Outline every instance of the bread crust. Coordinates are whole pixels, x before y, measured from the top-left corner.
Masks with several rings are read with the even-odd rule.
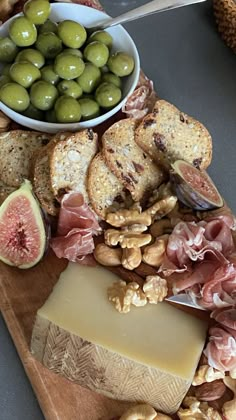
[[[45,147],[49,142],[51,138],[51,135],[37,132],[20,130],[15,130],[5,133],[0,133],[0,162],[1,172],[0,177],[2,182],[9,186],[18,188],[26,178],[31,180],[31,161],[35,152]]]
[[[104,134],[102,138],[103,150],[104,157],[107,165],[110,169],[120,181],[130,192],[134,201],[139,201],[143,199],[146,194],[159,186],[164,181],[164,173],[161,168],[156,165],[152,160],[134,141],[135,130],[137,126],[137,121],[130,118],[128,119],[124,119],[112,125]]]
[[[122,202],[124,195],[124,189],[123,185],[110,170],[106,164],[102,154],[100,151],[93,159],[89,167],[88,176],[88,192],[90,201],[93,208],[97,215],[104,219],[106,218],[106,213],[111,206],[115,200],[120,198]]]
[[[212,158],[212,139],[207,129],[198,121],[182,112],[173,105],[164,100],[158,100],[155,105],[152,113],[147,115],[136,129],[135,134],[135,142],[157,163],[169,167],[171,163],[179,159],[187,161],[200,169],[205,169],[210,165]]]
[[[88,169],[91,161],[97,152],[98,150],[98,136],[90,128],[70,135],[64,140],[57,142],[50,150],[49,156],[50,162],[50,176],[51,188],[55,197],[60,200],[60,199],[66,192],[73,191],[80,192],[83,196],[86,203],[89,203],[89,199],[87,191],[87,181]]]

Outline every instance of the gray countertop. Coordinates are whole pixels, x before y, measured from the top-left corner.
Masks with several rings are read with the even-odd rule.
[[[205,124],[213,136],[213,160],[209,172],[231,208],[236,212],[236,167],[235,163],[236,155],[236,58],[231,50],[227,48],[217,33],[212,13],[211,1],[202,4],[148,17],[125,25],[136,43],[140,53],[142,67],[146,74],[154,81],[156,90],[160,96],[175,104],[183,111],[195,117]],[[0,420],[43,420],[43,416],[3,320],[0,315]],[[115,16],[131,7],[122,5],[123,1],[102,0],[102,4],[108,13]],[[147,2],[142,0],[124,2],[137,6]],[[57,419],[61,420],[74,420],[72,419]]]

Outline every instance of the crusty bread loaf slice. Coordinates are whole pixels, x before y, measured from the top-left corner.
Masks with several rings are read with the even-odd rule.
[[[140,201],[148,193],[161,184],[164,178],[164,172],[156,165],[155,165],[148,155],[135,143],[134,138],[135,128],[137,127],[137,123],[134,119],[128,118],[130,119],[124,119],[112,125],[104,134],[102,138],[104,156],[107,165],[110,169],[120,181],[130,192],[134,201]]]
[[[50,151],[50,168],[51,188],[56,198],[59,199],[68,191],[77,191],[83,194],[85,202],[89,202],[87,190],[87,182],[88,168],[91,161],[95,155],[98,149],[98,137],[96,133],[95,134],[91,128],[72,134],[64,140],[56,143]]]
[[[147,115],[142,121],[136,130],[135,135],[135,141],[142,149],[152,157],[155,162],[160,163],[166,166],[178,159],[182,159],[192,164],[200,169],[205,169],[210,165],[212,157],[212,139],[207,129],[199,122],[193,118],[185,114],[179,110],[173,105],[164,100],[158,100],[155,105],[152,113]]]
[[[119,203],[125,201],[125,195],[124,186],[110,170],[106,164],[103,157],[100,151],[93,159],[89,167],[88,180],[88,191],[90,202],[95,212],[103,219],[105,219],[106,214],[114,203],[115,202]]]
[[[18,188],[25,179],[30,179],[30,169],[32,157],[35,151],[40,149],[44,146],[47,145],[51,138],[51,135],[43,133],[19,130],[16,130],[5,133],[0,133],[0,166],[1,170],[0,174],[0,178],[6,185]]]
[[[48,145],[44,148],[42,148],[38,151],[37,151],[33,157],[33,188],[36,195],[43,209],[50,215],[55,216],[58,214],[60,206],[59,202],[56,199],[51,188],[50,171],[50,167],[49,163],[50,159],[50,152],[51,150],[57,142],[65,140],[72,133],[66,132],[58,133],[54,136],[52,138]]]
[[[14,191],[16,190],[16,187],[12,187],[5,184],[1,181],[0,182],[0,205],[4,202],[7,197]]]

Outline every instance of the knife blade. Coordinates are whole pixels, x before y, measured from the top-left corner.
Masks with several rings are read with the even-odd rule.
[[[169,297],[164,300],[168,301],[173,302],[177,304],[188,306],[193,308],[205,311],[206,309],[198,305],[197,304],[197,303],[193,301],[191,297],[187,294],[183,294],[180,294]]]

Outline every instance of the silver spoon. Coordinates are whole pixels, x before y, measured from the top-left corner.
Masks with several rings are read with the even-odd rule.
[[[86,28],[90,32],[103,29],[134,20],[156,13],[169,10],[193,4],[202,2],[207,0],[154,0],[150,2],[139,7],[129,11],[117,17],[113,18],[107,18],[99,22],[97,22],[95,26]]]

